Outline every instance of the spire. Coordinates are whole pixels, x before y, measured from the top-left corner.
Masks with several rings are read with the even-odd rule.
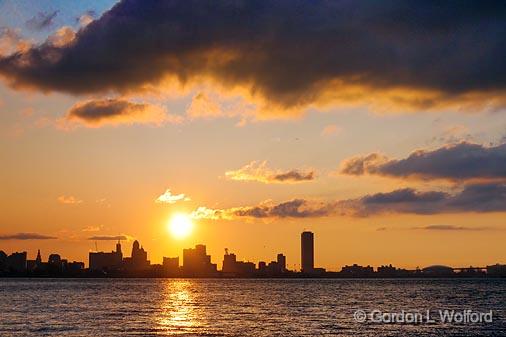
[[[41,258],[40,249],[38,249],[38,251],[36,259],[36,264],[39,265],[42,263]]]
[[[138,255],[139,249],[140,246],[138,241],[136,239],[133,243],[132,250],[132,255],[130,256],[134,257]]]

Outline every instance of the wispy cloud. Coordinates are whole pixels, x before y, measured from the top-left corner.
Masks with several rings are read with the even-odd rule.
[[[36,15],[31,18],[26,22],[26,26],[30,29],[35,30],[43,30],[50,27],[53,24],[54,20],[58,14],[58,10],[50,12],[40,12]]]
[[[430,225],[419,227],[414,227],[413,229],[425,230],[434,231],[479,231],[488,230],[491,228],[487,227],[469,227],[452,225],[438,224],[433,224],[435,225]]]
[[[123,235],[112,236],[106,235],[98,235],[96,236],[92,236],[88,238],[88,240],[99,241],[111,241],[126,240],[130,241],[132,237],[131,236]]]
[[[166,191],[155,200],[155,202],[160,203],[164,203],[173,204],[180,201],[190,201],[191,199],[183,193],[173,195],[169,188]]]
[[[295,169],[289,170],[276,170],[270,169],[267,165],[267,161],[257,162],[259,161],[253,161],[238,169],[225,172],[225,176],[230,180],[245,181],[255,181],[265,183],[297,183],[311,181],[316,178],[315,172],[311,170],[304,171]]]
[[[239,122],[235,125],[240,126],[244,126],[250,121],[256,120],[258,116],[255,116],[255,109],[250,104],[246,104],[243,100],[236,97],[230,98],[225,98],[218,94],[210,95],[204,92],[199,92],[193,96],[192,100],[186,111],[187,116],[190,120],[197,119],[213,119],[226,117],[229,118],[238,118]]]
[[[398,213],[422,214],[459,213],[474,212],[478,213],[493,212],[506,212],[506,184],[473,184],[465,186],[460,192],[454,194],[438,191],[419,191],[409,188],[400,189],[389,192],[370,194],[354,199],[327,201],[296,199],[280,203],[267,202],[254,206],[245,206],[221,209],[215,209],[202,206],[198,208],[192,213],[192,217],[199,219],[209,219],[214,220],[239,218],[243,217],[258,218],[310,218],[336,216],[343,216],[365,217],[379,214]]]
[[[8,234],[0,235],[0,240],[41,240],[58,239],[56,238],[57,237],[40,234],[34,233],[16,233],[14,234]]]
[[[301,218],[322,217],[329,216],[336,213],[337,205],[333,203],[312,201],[301,199],[295,199],[289,201],[277,204],[269,201],[256,206],[249,206],[224,209],[213,209],[205,207],[199,207],[191,214],[192,218],[197,219],[224,220],[229,220],[242,217],[261,218]]]
[[[97,232],[101,230],[103,226],[88,226],[84,228],[81,230],[84,232]]]
[[[81,200],[73,196],[68,196],[62,195],[57,198],[57,201],[62,204],[70,204],[68,205],[75,204],[79,204],[83,203],[83,200]]]
[[[322,129],[321,134],[322,136],[327,137],[335,136],[341,133],[342,129],[342,128],[335,124],[330,124],[328,125],[327,125]]]

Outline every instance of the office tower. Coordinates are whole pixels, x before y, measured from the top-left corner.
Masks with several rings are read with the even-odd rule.
[[[207,276],[217,272],[217,268],[216,264],[211,264],[211,256],[206,253],[206,245],[196,245],[194,249],[189,248],[183,250],[183,270],[186,275],[191,276]]]
[[[19,273],[22,272],[26,272],[27,268],[27,254],[26,252],[22,252],[20,253],[16,252],[14,253],[13,253],[7,257],[7,269],[13,272]]]
[[[286,256],[285,256],[281,253],[280,252],[277,256],[277,262],[280,272],[285,272],[286,270]]]
[[[126,269],[132,271],[132,270],[136,271],[149,269],[150,262],[147,258],[147,250],[146,252],[136,239],[134,242],[133,241],[131,257],[123,258],[123,264]],[[121,250],[121,247],[118,248]]]
[[[179,257],[163,257],[163,263],[162,265],[164,274],[170,276],[174,276],[178,274],[179,270]]]
[[[226,274],[243,275],[252,275],[255,271],[255,263],[249,262],[237,261],[236,255],[228,252],[228,249],[225,249],[225,253],[224,257],[223,262],[222,272]]]
[[[89,252],[89,270],[109,270],[121,268],[123,256],[121,250],[121,246],[119,243],[116,247],[116,251],[108,252]]]
[[[301,271],[304,273],[310,273],[314,271],[314,233],[307,231],[301,233]]]

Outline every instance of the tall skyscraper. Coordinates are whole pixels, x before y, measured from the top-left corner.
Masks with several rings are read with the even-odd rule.
[[[277,256],[277,262],[280,272],[285,272],[286,270],[286,256],[285,256],[281,253],[280,252]]]
[[[310,273],[314,271],[314,233],[307,231],[301,233],[301,269],[303,273]]]

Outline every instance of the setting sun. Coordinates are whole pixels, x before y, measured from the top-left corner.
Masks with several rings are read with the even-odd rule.
[[[189,216],[182,214],[176,214],[170,220],[168,228],[171,234],[174,238],[181,239],[187,237],[191,232],[193,228],[193,223]]]

